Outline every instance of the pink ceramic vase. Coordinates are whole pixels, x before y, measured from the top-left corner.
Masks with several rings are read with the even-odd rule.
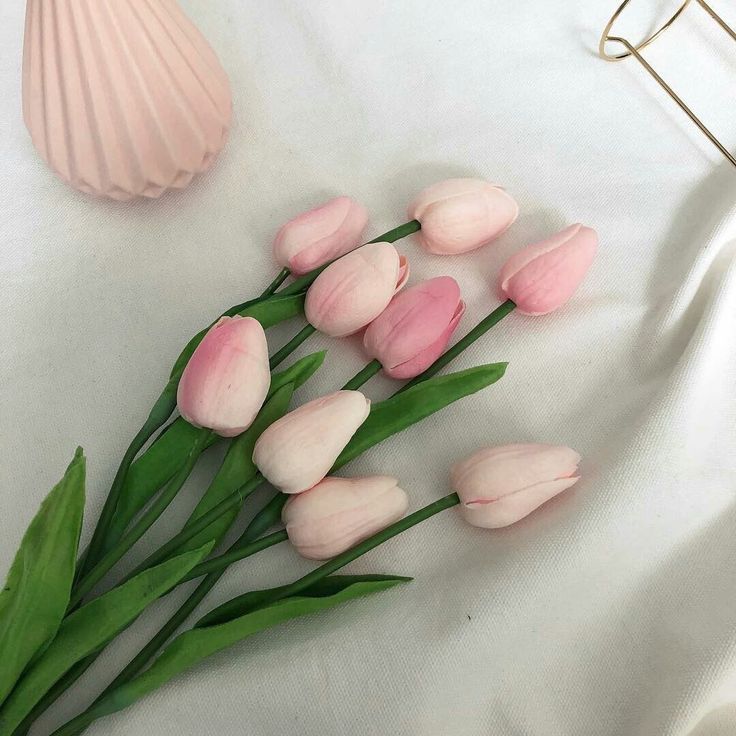
[[[173,0],[27,0],[23,71],[23,115],[34,145],[50,167],[77,190],[122,201],[139,196],[155,198],[167,190],[183,188],[198,173],[207,169],[224,145],[231,119],[231,96],[228,78],[210,46]]]

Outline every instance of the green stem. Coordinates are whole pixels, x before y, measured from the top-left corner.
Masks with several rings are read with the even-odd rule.
[[[115,687],[137,675],[167,640],[189,616],[226,571],[227,565],[216,566],[211,570],[200,569],[199,575],[206,574],[205,578],[180,608],[148,643],[144,649],[136,656],[105,690],[100,697]],[[271,545],[256,546],[260,541],[269,538],[262,535],[280,519],[282,504],[280,500],[281,494],[277,494],[252,520],[238,540],[233,543],[226,554],[233,554],[240,551],[250,550],[237,559],[249,556]]]
[[[392,243],[404,238],[411,234],[418,232],[421,228],[421,223],[417,220],[412,220],[397,227],[392,229],[368,242],[368,243],[385,242]]]
[[[232,548],[223,554],[209,559],[194,568],[178,582],[183,583],[196,578],[214,573],[221,573],[234,562],[244,559],[272,546],[287,540],[288,536],[284,529],[259,538],[247,545]]]
[[[205,513],[195,519],[156,551],[137,567],[134,573],[147,569],[166,560],[184,544],[205,529],[213,522],[217,520],[226,512],[242,503],[243,497],[257,488],[263,480],[263,476],[259,473],[240,488],[225,498]]]
[[[382,366],[378,360],[372,360],[342,387],[342,390],[355,390],[361,387],[372,377],[381,370]]]
[[[189,476],[199,456],[206,446],[212,432],[207,429],[202,429],[199,434],[189,453],[185,464],[162,492],[122,539],[114,545],[92,569],[79,582],[71,598],[69,610],[73,610],[104,576],[143,535],[161,515],[173,500]]]
[[[305,341],[316,332],[316,328],[308,323],[305,327],[271,357],[269,361],[271,371],[276,367],[293,352]]]
[[[287,268],[283,268],[276,277],[261,295],[261,298],[271,296],[291,274],[290,270]]]
[[[516,306],[514,302],[509,299],[503,303],[488,315],[460,340],[439,357],[430,367],[403,386],[397,393],[401,392],[433,376],[453,360],[472,344],[506,316],[513,311]]]
[[[146,421],[134,438],[127,449],[119,466],[92,536],[91,541],[85,554],[78,564],[77,575],[77,581],[96,565],[102,555],[107,533],[113,520],[117,506],[125,481],[130,466],[139,452],[158,429],[168,420],[176,405],[176,382],[170,381],[155,403]]]
[[[368,243],[383,242],[387,242],[392,243],[409,235],[420,230],[421,226],[417,220],[412,220],[397,227],[385,233],[370,241]],[[331,262],[328,262],[320,267],[298,278],[293,282],[278,293],[281,295],[288,295],[298,293],[306,290],[313,282],[317,277]]]

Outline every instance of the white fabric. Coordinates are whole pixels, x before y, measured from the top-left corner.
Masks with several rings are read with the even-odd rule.
[[[736,731],[736,363],[735,172],[633,60],[607,65],[594,55],[598,34],[617,1],[407,0],[400,2],[182,1],[221,57],[233,83],[236,120],[229,143],[214,169],[180,194],[129,204],[90,200],[59,183],[33,151],[19,112],[23,4],[5,3],[1,28],[0,301],[0,487],[2,491],[0,571],[4,574],[29,519],[80,443],[89,456],[87,536],[123,449],[139,425],[183,342],[221,309],[263,288],[276,272],[267,246],[286,218],[337,193],[349,193],[370,207],[372,236],[404,220],[405,203],[422,187],[446,176],[484,176],[505,185],[521,204],[521,219],[497,244],[474,255],[450,260],[424,255],[413,241],[400,247],[410,256],[414,280],[447,272],[459,279],[469,309],[460,329],[467,329],[496,303],[490,287],[503,260],[517,248],[579,219],[600,231],[602,248],[590,276],[567,308],[547,318],[509,317],[457,363],[510,360],[505,380],[364,456],[345,472],[395,474],[417,508],[447,491],[448,465],[482,444],[530,441],[567,443],[583,454],[583,481],[518,526],[492,533],[468,528],[451,511],[373,552],[349,569],[415,575],[412,585],[272,630],[209,660],[128,711],[94,725],[89,734],[344,736],[723,736]],[[723,138],[736,148],[732,110],[735,48],[695,5],[647,54]],[[85,706],[172,611],[182,590],[159,603],[113,645],[75,689],[41,720],[35,734],[45,734]],[[312,567],[283,546],[233,567],[201,611],[244,590],[289,580]],[[328,364],[301,397],[332,390],[363,364],[357,343],[315,338],[301,352],[329,345]],[[213,456],[127,563],[128,567],[178,527],[216,463]],[[651,19],[633,8],[621,30],[644,30]],[[387,393],[389,384],[376,379],[366,390],[374,399]],[[297,329],[290,325],[270,332],[275,347]],[[734,23],[736,16],[725,0],[712,1]],[[673,3],[638,3],[664,14]]]

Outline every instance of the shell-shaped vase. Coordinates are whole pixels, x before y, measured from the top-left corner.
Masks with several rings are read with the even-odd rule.
[[[34,145],[51,168],[73,187],[90,194],[126,201],[139,196],[154,198],[171,189],[184,188],[198,172],[206,170],[225,144],[232,114],[229,79],[211,47],[174,0],[27,0],[23,69],[23,116]]]

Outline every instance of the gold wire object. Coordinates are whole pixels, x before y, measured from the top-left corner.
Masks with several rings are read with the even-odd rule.
[[[620,36],[610,35],[614,25],[631,0],[624,0],[609,20],[602,33],[599,44],[599,56],[605,60],[615,62],[633,56],[688,116],[695,124],[736,168],[736,157],[727,149],[645,59],[639,52],[652,43],[674,23],[692,2],[697,4],[736,42],[736,32],[703,0],[685,0],[672,16],[657,30],[637,45],[633,45],[630,41]],[[606,50],[606,42],[616,42],[624,46],[627,51],[617,54],[609,54]]]

